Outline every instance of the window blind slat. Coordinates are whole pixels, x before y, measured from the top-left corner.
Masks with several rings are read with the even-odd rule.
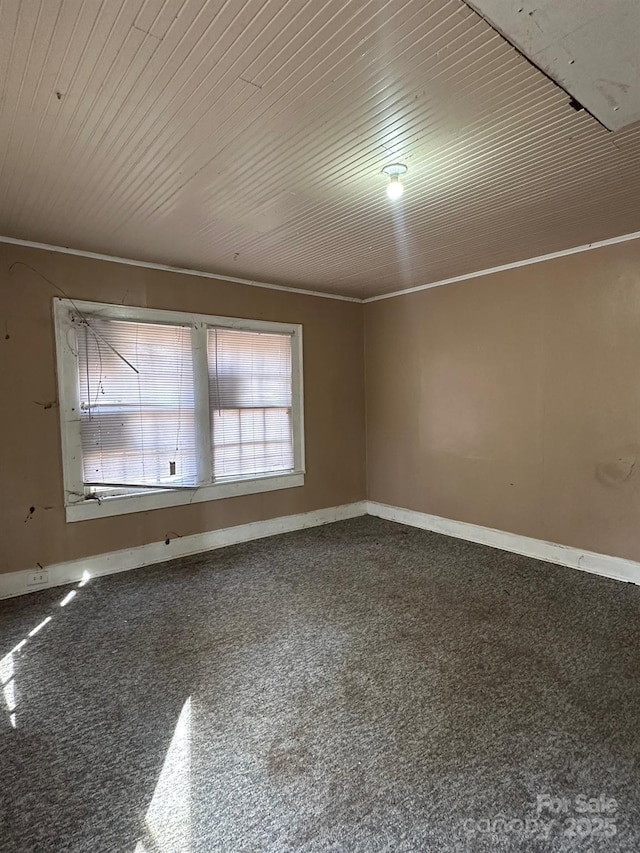
[[[80,410],[80,425],[85,483],[142,486],[195,485],[197,475],[191,338],[190,327],[111,320],[90,316],[77,330]]]

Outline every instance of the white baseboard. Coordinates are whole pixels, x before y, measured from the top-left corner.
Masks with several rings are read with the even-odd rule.
[[[616,580],[640,584],[640,563],[561,545],[469,523],[457,521],[371,501],[362,501],[344,505],[226,528],[174,539],[167,546],[164,541],[61,563],[46,565],[42,569],[47,572],[47,583],[29,586],[27,579],[35,570],[0,574],[0,600],[48,588],[78,582],[87,577],[96,577],[130,570],[230,545],[259,539],[282,533],[318,526],[367,514],[403,524],[474,542],[547,562],[578,569]]]
[[[168,545],[163,541],[66,562],[42,566],[47,575],[47,583],[28,585],[27,580],[34,570],[0,574],[0,599],[7,598],[79,581],[88,576],[94,577],[121,572],[235,544],[360,516],[366,514],[366,501],[349,504],[288,516],[271,519],[172,539]]]
[[[621,581],[640,584],[640,563],[625,559],[601,554],[532,538],[473,524],[440,517],[367,500],[366,505],[367,514],[400,523],[485,545],[551,563],[569,567]]]

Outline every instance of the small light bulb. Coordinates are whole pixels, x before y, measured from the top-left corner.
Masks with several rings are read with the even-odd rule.
[[[402,183],[397,176],[391,176],[390,182],[387,186],[387,194],[390,200],[397,200],[402,196],[404,188]]]

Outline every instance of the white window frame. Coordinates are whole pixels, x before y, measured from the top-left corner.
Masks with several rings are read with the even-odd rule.
[[[303,381],[303,348],[302,325],[207,315],[58,298],[53,298],[65,506],[67,522],[105,517],[303,486],[305,471]],[[212,327],[292,335],[292,419],[294,467],[290,472],[234,477],[190,488],[179,487],[168,489],[141,488],[139,492],[91,499],[85,497],[79,406],[78,357],[72,345],[77,325],[71,322],[74,312],[107,319],[191,326],[194,340],[194,391],[196,395],[208,394],[208,377],[206,369],[207,328]],[[211,448],[200,446],[198,450],[198,470],[203,480],[211,470]],[[209,405],[199,408],[200,417],[209,417]],[[200,429],[198,435],[206,435],[206,430]]]

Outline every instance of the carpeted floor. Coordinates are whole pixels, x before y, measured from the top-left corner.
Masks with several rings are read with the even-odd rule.
[[[233,547],[158,566],[0,602],[0,676],[4,685],[4,706],[0,710],[0,850],[15,853],[193,853],[423,851],[640,851],[640,588],[367,517]],[[50,615],[49,620],[14,655],[6,654]],[[63,608],[59,604],[71,588],[77,593]]]

